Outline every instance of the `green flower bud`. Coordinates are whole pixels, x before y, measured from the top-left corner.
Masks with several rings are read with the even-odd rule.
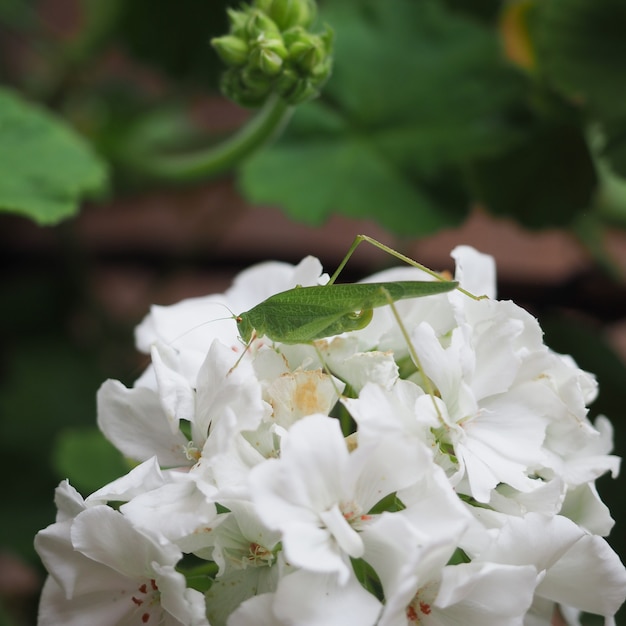
[[[255,40],[261,37],[267,39],[282,39],[280,31],[278,27],[274,21],[264,13],[258,10],[251,9],[248,14],[248,19],[246,23],[245,30],[246,34],[249,39]]]
[[[272,83],[263,77],[261,79],[252,72],[238,68],[231,68],[222,75],[221,88],[225,96],[244,107],[258,107],[262,105],[269,95],[272,89]]]
[[[292,106],[303,103],[318,97],[320,90],[308,80],[304,79],[299,82],[289,95],[284,98]]]
[[[271,93],[276,93],[290,104],[298,104],[317,96],[322,85],[330,75],[332,64],[332,32],[328,28],[321,34],[311,34],[305,29],[315,18],[315,0],[252,0],[253,4],[239,10],[227,9],[231,27],[229,34],[212,40],[212,44],[221,58],[231,68],[223,75],[222,90],[226,96],[244,106],[260,106]]]
[[[286,68],[277,79],[275,83],[275,91],[280,95],[285,98],[295,90],[301,79],[299,75],[292,69]]]
[[[323,62],[314,67],[311,72],[311,76],[317,86],[320,87],[323,85],[330,76],[332,71],[332,57],[329,56],[325,58]]]
[[[269,92],[272,87],[272,80],[258,70],[251,67],[245,67],[241,73],[241,83],[248,89],[255,92]]]
[[[250,66],[260,71],[267,76],[276,76],[281,70],[283,66],[283,62],[287,57],[287,50],[281,36],[268,38],[260,35],[253,43],[250,55]]]
[[[315,67],[323,63],[329,52],[329,46],[323,36],[317,35],[307,32],[303,29],[293,29],[285,33],[285,40],[288,50],[288,57],[290,61],[304,72],[308,73],[312,73]]]
[[[275,83],[275,91],[286,101],[291,105],[296,105],[312,99],[319,95],[319,89],[312,81],[306,78],[301,78],[294,70],[286,69]]]
[[[249,20],[249,11],[240,10],[240,11],[229,8],[228,7],[227,12],[230,24],[230,34],[247,40],[246,26]]]
[[[249,48],[246,42],[242,39],[233,35],[226,35],[221,37],[212,38],[211,43],[220,57],[227,65],[236,66],[242,66],[248,61]]]
[[[254,48],[262,48],[263,50],[270,51],[278,55],[283,61],[288,57],[288,51],[281,36],[276,37],[276,36],[271,37],[259,36],[253,43]]]
[[[264,75],[269,77],[274,76],[280,73],[283,65],[283,61],[279,54],[269,49],[262,46],[257,46],[250,55],[250,66],[257,69]]]
[[[259,9],[267,14],[277,25],[281,31],[297,26],[307,27],[314,21],[316,13],[316,6],[314,0],[255,0],[255,6]]]

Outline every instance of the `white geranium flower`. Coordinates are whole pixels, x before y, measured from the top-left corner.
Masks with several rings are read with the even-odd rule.
[[[87,499],[88,504],[104,504],[110,502],[125,502],[119,509],[126,517],[139,527],[150,530],[156,535],[162,535],[171,541],[178,541],[215,521],[217,516],[214,496],[217,490],[209,485],[203,485],[202,491],[198,487],[197,482],[190,473],[178,471],[161,471],[154,457],[129,471],[129,473],[91,494]]]
[[[537,606],[547,607],[562,604],[587,612],[598,614],[610,620],[626,598],[626,572],[622,563],[603,538],[591,535],[567,518],[560,516],[547,516],[531,513],[521,518],[501,518],[502,525],[495,539],[486,549],[475,552],[469,550],[474,562],[492,562],[517,565],[533,564],[537,571],[536,599],[540,600]]]
[[[410,381],[399,379],[389,390],[377,384],[369,383],[364,386],[357,398],[344,398],[342,401],[358,425],[359,440],[364,443],[377,441],[383,436],[391,434],[411,438],[419,445],[432,439],[431,430],[439,427],[440,423],[436,415],[430,410],[423,411],[419,409],[426,395],[422,388]],[[429,405],[432,401],[427,397],[426,401]]]
[[[290,362],[283,353],[281,345],[281,352],[268,348],[260,350],[255,356],[253,363],[254,370],[263,388],[263,398],[271,407],[270,421],[286,429],[303,417],[316,413],[329,414],[345,387],[344,383],[326,373],[320,364],[314,363],[312,368],[301,365],[292,370]]]
[[[155,538],[136,528],[121,514],[104,505],[97,505],[81,511],[69,525],[55,524],[37,534],[35,545],[47,566],[51,576],[47,582],[41,601],[39,620],[41,626],[65,624],[71,626],[90,624],[106,626],[113,624],[155,624],[207,626],[204,598],[199,592],[187,588],[184,576],[176,571],[175,566],[183,555],[173,544],[160,542]]]
[[[195,413],[191,421],[191,439],[203,457],[210,458],[223,453],[229,449],[236,434],[244,430],[253,430],[258,427],[269,409],[263,400],[261,387],[250,365],[245,362],[238,363],[236,367],[230,350],[218,341],[214,341],[197,376]]]
[[[378,626],[410,626],[415,623],[427,626],[454,626],[458,624],[482,626],[508,626],[521,625],[522,617],[530,605],[535,587],[536,571],[533,566],[507,566],[491,563],[467,563],[448,565],[460,537],[459,526],[449,525],[447,529],[431,535],[419,532],[401,516],[384,514],[363,533],[367,559],[379,575],[385,594],[385,602]]]
[[[212,557],[219,567],[219,573],[206,595],[209,618],[212,626],[224,626],[229,615],[243,602],[253,596],[275,591],[284,565],[281,560],[280,551],[280,533],[269,529],[262,524],[251,503],[243,501],[227,502],[230,510],[223,521],[211,535],[211,543],[213,547]]]
[[[543,457],[542,445],[548,421],[527,405],[523,391],[514,390],[504,395],[497,374],[503,371],[500,358],[490,364],[484,363],[483,368],[493,367],[494,384],[491,393],[482,376],[477,382],[482,394],[477,396],[472,387],[475,356],[460,329],[453,331],[448,348],[443,347],[430,326],[423,324],[413,332],[414,345],[419,346],[419,359],[442,399],[427,396],[423,388],[411,381],[399,381],[388,393],[370,384],[364,387],[358,399],[344,401],[358,424],[364,438],[373,439],[390,430],[410,436],[435,447],[437,461],[449,474],[453,483],[459,485],[465,478],[468,491],[478,501],[489,503],[492,491],[502,482],[524,491],[531,491],[536,484],[528,477]],[[452,450],[458,466],[451,458]]]
[[[542,446],[549,419],[535,410],[532,389],[525,385],[506,388],[515,378],[519,362],[508,338],[513,339],[522,329],[513,324],[508,316],[499,316],[491,320],[490,328],[477,337],[474,330],[458,328],[452,334],[449,347],[444,348],[427,325],[421,324],[412,334],[413,344],[419,346],[419,357],[426,374],[433,382],[441,399],[438,412],[443,422],[437,435],[440,446],[451,446],[459,463],[459,472],[453,479],[457,484],[464,478],[469,494],[480,502],[489,502],[491,492],[499,483],[505,483],[521,491],[530,491],[537,485],[530,476],[543,458]]]
[[[282,344],[264,336],[242,345],[236,318],[268,297],[299,285],[320,285],[329,281],[317,260],[309,256],[297,266],[268,262],[243,271],[224,294],[189,300],[170,307],[154,307],[137,330],[137,342],[153,361],[132,389],[110,379],[98,391],[98,424],[105,435],[125,455],[140,465],[84,499],[65,482],[56,490],[57,521],[36,536],[35,546],[49,572],[40,607],[40,626],[70,625],[263,626],[550,626],[553,616],[564,615],[571,626],[579,625],[581,611],[599,614],[609,626],[626,595],[626,570],[603,538],[614,524],[595,487],[595,479],[607,472],[617,475],[620,460],[611,454],[613,432],[604,416],[590,422],[587,407],[597,394],[597,381],[570,358],[547,349],[537,320],[513,303],[495,300],[496,285],[493,259],[465,246],[452,251],[462,289],[375,308],[372,321],[362,329],[304,344]],[[406,267],[382,272],[367,281],[437,280],[419,269]],[[474,300],[463,289],[487,297]]]
[[[214,462],[201,458],[193,469],[192,474],[201,483],[215,485],[219,491],[218,499],[228,500],[239,499],[246,500],[250,498],[250,492],[248,482],[248,477],[252,468],[269,458],[277,458],[280,454],[280,440],[285,431],[274,424],[264,421],[255,431],[241,431],[234,439],[231,448]]]
[[[226,452],[239,431],[256,429],[269,410],[262,398],[262,391],[249,363],[241,362],[235,368],[237,357],[219,341],[213,341],[192,386],[184,376],[172,369],[176,362],[168,348],[161,352],[157,346],[152,351],[157,358],[157,384],[155,390],[142,387],[127,389],[117,381],[107,381],[98,392],[98,425],[107,438],[127,456],[142,461],[156,455],[161,465],[167,467],[192,467],[203,455],[209,459]],[[190,424],[189,439],[180,429],[181,419]]]
[[[427,466],[431,459],[425,450],[422,454],[404,440],[393,437],[384,438],[376,445],[358,448],[350,453],[340,429],[338,420],[315,414],[297,422],[283,439],[280,459],[270,459],[255,467],[250,474],[252,497],[260,517],[268,527],[280,530],[287,560],[292,564],[312,571],[338,574],[340,582],[346,582],[351,574],[343,555],[359,558],[363,553],[363,544],[358,532],[369,519],[369,510],[385,496],[414,482],[422,469]]]

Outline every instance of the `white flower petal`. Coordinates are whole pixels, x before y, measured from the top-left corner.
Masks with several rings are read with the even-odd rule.
[[[243,602],[230,616],[226,626],[281,626],[276,617],[273,610],[275,593],[264,593],[250,598]]]
[[[569,605],[586,612],[604,616],[610,618],[614,615],[626,599],[626,572],[619,558],[603,538],[584,534],[548,571],[537,591],[539,595],[563,604]]]
[[[195,396],[193,386],[181,372],[180,353],[171,347],[157,342],[151,349],[151,358],[157,382],[159,397],[174,433],[178,430],[180,420],[192,421],[194,414]]]
[[[87,623],[91,626],[111,626],[111,624],[120,624],[129,607],[120,602],[113,602],[109,595],[97,593],[86,593],[70,600],[66,597],[62,588],[53,577],[49,576],[44,585],[41,595],[37,622],[38,626],[83,626]]]
[[[532,601],[536,580],[536,569],[531,566],[516,566],[487,563],[467,563],[444,568],[438,593],[432,609],[433,616],[441,626],[452,626],[459,624],[482,626],[519,626]]]
[[[455,279],[458,280],[465,289],[478,296],[483,295],[493,299],[496,295],[496,270],[494,257],[480,252],[470,246],[465,245],[461,245],[454,248],[451,254],[456,264],[456,268]]]
[[[294,372],[287,372],[274,379],[266,388],[266,399],[273,408],[272,419],[282,427],[287,428],[303,417],[317,413],[328,414],[338,400],[338,393],[342,391],[345,386],[341,381],[333,381],[329,375],[320,370],[298,370]]]
[[[162,407],[159,397],[155,391],[140,387],[128,389],[118,381],[108,380],[100,388],[97,395],[98,411],[98,426],[106,437],[126,456],[143,462],[156,455],[161,466],[170,467],[186,466],[191,464],[184,453],[187,440],[181,432],[172,433],[169,421]]]
[[[298,571],[284,577],[280,582],[274,600],[274,612],[278,619],[278,624],[305,626],[345,626],[352,624],[363,626],[373,626],[376,622],[380,609],[380,602],[363,588],[352,573],[345,581],[339,577],[304,571]]]
[[[294,522],[285,527],[283,534],[283,543],[286,559],[291,564],[313,572],[337,574],[342,584],[346,582],[350,574],[350,568],[343,559],[341,550],[329,529],[316,527],[314,524]]]
[[[211,524],[217,514],[215,504],[202,492],[198,489],[195,482],[186,474],[180,474],[178,479],[137,496],[130,501],[120,507],[120,511],[137,526],[149,530],[157,535],[161,534],[171,541],[175,542],[193,532],[198,528]]]
[[[611,516],[608,507],[602,502],[595,486],[593,483],[587,483],[568,491],[566,495],[559,513],[565,517],[570,519],[589,532],[601,536],[608,536],[616,521]]]
[[[126,502],[139,495],[158,488],[165,484],[165,478],[158,465],[156,457],[151,458],[137,466],[125,475],[108,484],[104,487],[91,494],[86,501],[89,503],[105,503],[111,501],[119,501]]]
[[[88,509],[77,516],[71,530],[72,544],[76,550],[93,560],[106,566],[131,579],[139,579],[150,573],[150,563],[156,562],[171,565],[175,565],[183,554],[172,544],[160,544],[139,531],[120,513],[113,510],[106,506],[97,506]]]
[[[196,410],[192,425],[192,437],[195,445],[206,447],[201,454],[211,456],[228,450],[236,433],[242,430],[253,430],[257,428],[266,412],[266,406],[262,399],[262,389],[249,363],[241,361],[235,368],[237,358],[230,349],[218,341],[214,341],[198,374],[196,398]]]
[[[135,330],[136,345],[141,352],[149,353],[153,344],[159,342],[177,350],[181,355],[181,372],[191,384],[194,384],[197,373],[214,339],[218,338],[235,350],[242,350],[238,337],[237,325],[233,318],[234,313],[229,312],[234,308],[232,304],[224,294],[187,299],[170,306],[152,306],[149,314]]]

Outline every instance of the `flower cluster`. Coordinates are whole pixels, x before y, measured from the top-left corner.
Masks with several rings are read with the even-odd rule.
[[[222,79],[222,90],[228,97],[244,106],[257,107],[264,103],[270,94],[275,93],[291,105],[296,105],[316,97],[331,73],[332,61],[332,32],[328,27],[318,35],[307,30],[315,18],[316,8],[314,0],[256,0],[250,5],[246,5],[239,10],[229,9],[230,30],[229,34],[212,39],[212,45],[228,67]]]
[[[151,364],[131,389],[114,380],[105,381],[98,394],[98,423],[105,436],[136,464],[129,473],[83,499],[65,480],[57,489],[58,521],[36,535],[36,547],[50,574],[41,597],[40,626],[99,624],[250,626],[290,625],[429,626],[549,626],[557,613],[571,625],[578,624],[580,612],[599,614],[610,625],[626,594],[626,571],[604,538],[614,523],[593,484],[605,472],[618,473],[619,459],[611,454],[612,430],[606,417],[589,422],[586,407],[596,394],[595,378],[544,345],[538,321],[510,301],[496,301],[494,260],[466,246],[454,250],[457,279],[466,290],[489,297],[475,300],[458,291],[404,301],[377,309],[366,328],[306,344],[281,344],[259,336],[243,347],[233,317],[222,318],[225,308],[244,312],[279,291],[327,282],[318,261],[310,256],[296,266],[268,261],[242,272],[226,293],[154,308],[137,329],[138,348],[151,353]],[[416,268],[396,268],[371,277],[368,281],[433,280]]]

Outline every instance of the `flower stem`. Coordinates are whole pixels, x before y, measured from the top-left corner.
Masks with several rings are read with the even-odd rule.
[[[273,95],[269,97],[265,104],[255,116],[233,135],[221,143],[191,153],[169,154],[160,154],[156,152],[136,154],[132,158],[132,167],[140,176],[163,181],[182,183],[197,180],[211,178],[232,169],[265,144],[279,135],[287,124],[295,108],[287,103],[281,98]]]

